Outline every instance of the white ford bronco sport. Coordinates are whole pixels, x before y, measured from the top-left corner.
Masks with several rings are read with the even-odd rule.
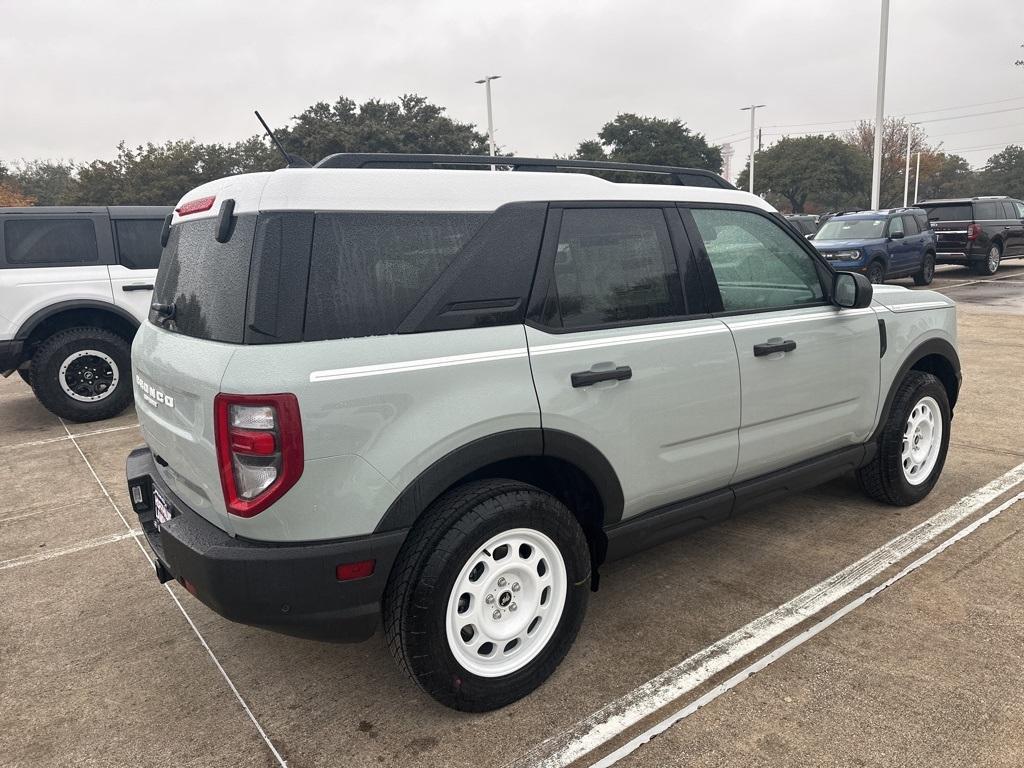
[[[160,236],[165,217],[172,213],[169,207],[113,206],[109,207],[56,207],[0,208],[0,374],[7,376],[16,370],[50,411],[68,420],[83,422],[112,417],[130,405],[133,389],[130,379],[130,346],[135,331],[148,315],[161,250]]]
[[[133,341],[132,374],[145,445],[127,457],[127,482],[163,581],[172,579],[228,619],[298,634],[360,641],[381,623],[395,658],[424,690],[447,706],[472,711],[501,707],[532,691],[553,672],[575,640],[600,564],[848,472],[856,472],[866,493],[892,505],[914,504],[929,493],[943,468],[960,381],[954,303],[938,293],[870,285],[862,275],[838,273],[768,205],[707,172],[656,167],[671,184],[615,183],[590,172],[613,167],[574,161],[341,155],[309,168],[236,176],[188,192],[175,212],[158,274],[152,313]],[[451,169],[452,165],[493,162],[510,170]]]

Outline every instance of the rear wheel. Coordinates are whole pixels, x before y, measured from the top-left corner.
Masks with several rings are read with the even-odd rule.
[[[976,274],[990,276],[995,274],[1000,266],[1002,254],[1002,247],[997,243],[991,244],[985,260],[973,264],[972,267]]]
[[[55,414],[70,421],[85,422],[109,418],[121,413],[132,401],[132,390],[130,378],[130,342],[122,337],[101,328],[75,328],[58,332],[43,342],[32,357],[31,377],[34,393],[43,405]]]
[[[875,261],[870,264],[867,273],[867,277],[872,284],[880,284],[884,282],[885,276],[885,267],[883,263],[879,261]]]
[[[421,688],[444,705],[464,711],[486,711],[508,705],[539,687],[554,671],[571,647],[585,614],[590,578],[589,550],[580,525],[569,510],[553,496],[524,483],[507,480],[481,480],[454,489],[434,503],[408,537],[396,563],[384,596],[385,631],[389,647],[398,662]]]
[[[932,374],[911,370],[900,384],[892,403],[887,421],[879,438],[876,455],[870,463],[857,472],[858,480],[864,492],[877,500],[900,506],[912,505],[927,496],[938,479],[944,464],[950,436],[950,411],[947,393],[941,382]]]
[[[935,270],[935,255],[927,253],[924,258],[921,270],[913,276],[915,285],[922,286],[930,285],[933,281]]]

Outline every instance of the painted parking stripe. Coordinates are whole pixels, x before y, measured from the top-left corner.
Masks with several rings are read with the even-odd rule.
[[[609,768],[657,736],[765,668],[815,636],[928,562],[954,544],[975,532],[983,525],[1024,499],[1024,492],[1018,494],[973,522],[907,566],[895,575],[857,598],[756,661],[697,699],[650,728],[603,758],[592,764],[589,768]]]
[[[137,429],[139,425],[137,423],[129,425],[98,429],[74,435],[68,434],[56,437],[43,439],[4,446],[0,446],[0,450],[5,451],[30,447],[65,441],[86,437],[131,429]]]
[[[250,721],[280,767],[287,768],[286,762],[254,714],[187,611],[169,585],[165,583],[162,585],[179,610],[226,683]],[[105,497],[129,532],[125,537],[131,536],[150,565],[154,565],[152,558],[137,534],[132,528],[77,442],[77,436],[72,434],[63,419],[60,419],[62,426],[96,481]]]
[[[640,686],[597,710],[562,733],[548,739],[507,765],[511,768],[535,767],[562,768],[599,747],[653,713],[670,704],[717,674],[869,581],[939,535],[1024,481],[1023,463],[999,477],[787,602],[689,657]]]
[[[142,534],[134,531],[125,533],[118,533],[94,539],[86,540],[70,546],[51,549],[45,551],[3,561],[0,561],[0,570],[6,570],[56,558],[66,555],[120,541]]]

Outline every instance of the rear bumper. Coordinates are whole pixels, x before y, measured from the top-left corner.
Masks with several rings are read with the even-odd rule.
[[[0,374],[7,375],[19,367],[22,361],[23,347],[25,343],[21,340],[2,340],[0,343]]]
[[[984,260],[986,254],[973,254],[968,251],[958,250],[943,251],[941,250],[936,253],[936,264],[968,264],[972,262]]]
[[[346,642],[358,642],[373,635],[380,617],[380,602],[392,565],[405,538],[406,530],[328,542],[275,544],[249,541],[232,537],[185,506],[161,479],[148,446],[133,450],[126,460],[126,476],[131,496],[133,487],[140,488],[141,502],[132,501],[157,562],[157,574],[164,582],[172,577],[210,608],[230,620],[294,635]],[[338,564],[375,559],[373,575],[353,581],[340,581],[335,577]],[[173,517],[157,529],[153,504],[154,487],[173,508]]]

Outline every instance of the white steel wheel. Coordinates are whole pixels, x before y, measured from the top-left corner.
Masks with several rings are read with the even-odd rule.
[[[448,645],[457,662],[472,674],[490,678],[504,676],[522,669],[545,648],[557,629],[565,605],[568,585],[566,565],[558,546],[545,533],[529,528],[516,528],[495,535],[478,548],[467,561],[456,579],[449,598],[446,613],[446,630]]]
[[[911,410],[904,430],[901,455],[904,477],[910,485],[919,485],[927,480],[934,468],[941,449],[943,424],[942,417],[938,402],[930,395],[919,400]]]

